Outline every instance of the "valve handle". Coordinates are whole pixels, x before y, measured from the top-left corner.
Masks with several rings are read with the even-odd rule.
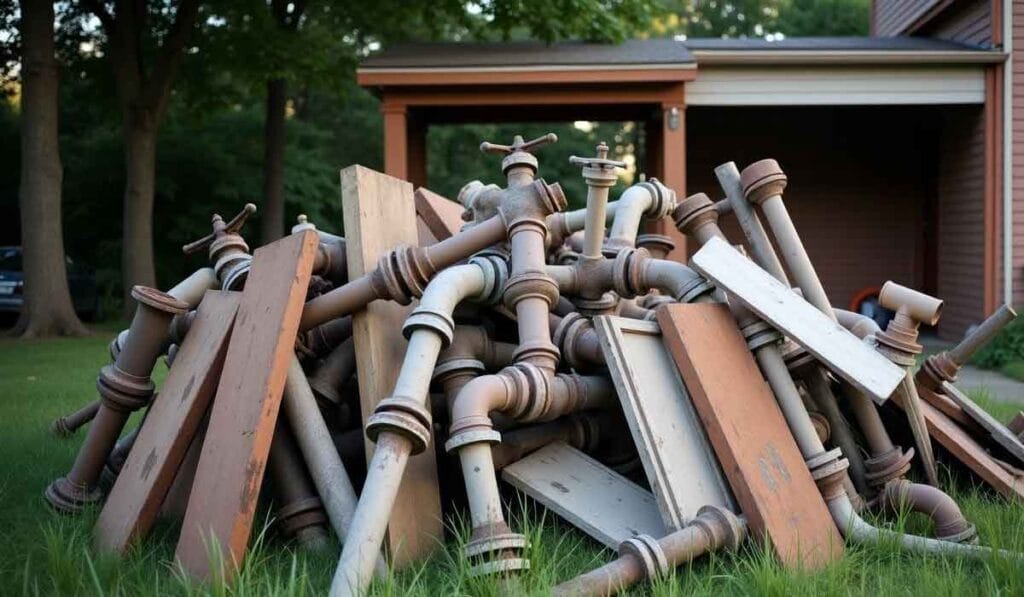
[[[515,135],[512,145],[502,145],[483,141],[480,146],[480,150],[484,153],[491,153],[509,155],[515,152],[522,152],[533,153],[533,151],[547,145],[557,142],[558,138],[555,133],[550,133],[524,143],[522,135]]]
[[[597,157],[586,157],[570,156],[569,160],[571,164],[584,167],[615,168],[626,168],[626,162],[607,159],[609,148],[606,143],[602,142],[596,148]]]
[[[214,214],[212,218],[212,225],[213,231],[209,234],[197,240],[187,244],[182,247],[183,252],[187,255],[192,254],[207,248],[219,237],[228,234],[236,234],[240,231],[248,217],[257,211],[256,206],[252,203],[247,203],[240,212],[225,224],[222,218],[219,214]]]

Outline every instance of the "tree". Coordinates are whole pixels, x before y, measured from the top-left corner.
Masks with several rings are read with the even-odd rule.
[[[655,34],[678,33],[691,37],[766,38],[793,36],[842,36],[867,34],[870,8],[868,0],[692,0],[675,2],[668,17],[655,21]]]
[[[122,237],[122,271],[124,306],[127,315],[131,309],[130,290],[134,284],[155,285],[155,271],[153,247],[153,216],[157,135],[165,117],[173,85],[198,17],[200,0],[179,0],[175,9],[167,2],[160,2],[153,6],[143,0],[132,1],[115,0],[112,11],[104,0],[82,0],[85,7],[101,22],[120,106],[124,144],[125,184],[123,198]]]
[[[74,312],[68,286],[61,219],[62,168],[58,144],[58,91],[59,79],[54,40],[54,8],[51,2],[21,0],[22,87],[21,172],[19,198],[23,254],[24,288],[24,304],[13,332],[25,338],[59,335],[85,335],[87,331]]]

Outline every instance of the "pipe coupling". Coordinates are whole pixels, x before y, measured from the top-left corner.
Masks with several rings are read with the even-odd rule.
[[[747,200],[755,204],[759,204],[768,198],[781,195],[787,183],[787,177],[776,160],[772,159],[764,159],[747,166],[741,173],[740,182]]]
[[[871,488],[882,488],[892,481],[902,478],[909,472],[915,452],[913,447],[904,452],[901,446],[894,446],[892,450],[865,460],[865,479]]]
[[[646,534],[641,534],[622,542],[619,546],[618,551],[620,557],[631,556],[638,560],[644,568],[646,577],[651,580],[667,576],[671,570],[667,557],[656,539]]]
[[[427,407],[418,400],[412,398],[399,396],[392,396],[381,401],[376,407],[374,413],[367,421],[365,431],[367,438],[376,443],[381,432],[389,432],[398,434],[408,439],[411,445],[411,455],[422,453],[430,443],[431,433],[431,414]]]
[[[653,257],[659,259],[664,259],[677,247],[672,238],[666,235],[654,234],[641,234],[636,237],[636,247],[647,251]]]
[[[743,335],[746,340],[749,350],[753,352],[759,348],[766,345],[779,343],[783,337],[781,333],[765,321],[761,320],[756,320],[740,328]]]
[[[543,270],[527,270],[511,276],[505,285],[502,298],[505,306],[511,310],[515,310],[516,303],[527,298],[539,298],[545,301],[549,307],[557,302],[560,295],[557,282]]]
[[[315,496],[294,501],[281,507],[276,513],[283,529],[288,535],[295,536],[302,529],[313,526],[324,527],[328,522],[320,499]]]
[[[619,296],[613,292],[609,291],[602,294],[599,298],[591,299],[580,297],[576,297],[571,301],[580,314],[590,317],[601,315],[613,314],[619,302]]]
[[[380,290],[384,290],[383,298],[388,298],[402,305],[410,304],[413,298],[421,297],[429,281],[438,270],[430,260],[425,250],[419,247],[400,245],[380,258],[373,276],[374,287],[380,295]]]
[[[155,391],[155,385],[149,376],[136,376],[128,373],[119,368],[116,363],[104,366],[101,370],[96,383],[97,389],[103,400],[105,406],[111,409],[130,413],[142,408],[149,402]]]
[[[436,333],[441,339],[443,349],[450,346],[454,337],[455,322],[451,314],[440,310],[433,309],[420,303],[412,312],[403,324],[402,331],[404,338],[409,339],[417,330],[430,330]]]
[[[500,523],[474,528],[471,539],[464,547],[464,553],[471,563],[469,574],[473,577],[495,574],[501,574],[530,569],[529,560],[522,557],[522,552],[530,546],[526,536],[511,531],[506,524]]]
[[[690,524],[699,527],[708,538],[712,550],[723,548],[730,551],[735,551],[740,547],[746,535],[745,525],[736,514],[724,508],[712,505],[705,505],[698,510],[697,515]]]
[[[829,451],[825,451],[806,459],[806,464],[811,474],[812,478],[816,483],[826,502],[846,493],[843,484],[843,478],[849,466],[848,460],[842,456],[841,449],[836,448]]]
[[[486,305],[496,305],[500,302],[509,280],[508,256],[493,252],[482,253],[472,256],[468,263],[476,265],[483,271],[485,279],[484,289],[478,294],[468,299],[474,302]]]
[[[241,290],[243,287],[251,268],[252,256],[246,252],[236,253],[225,254],[216,261],[213,268],[217,279],[221,280],[221,290]]]
[[[515,419],[525,421],[535,421],[544,419],[550,410],[552,401],[551,378],[541,367],[530,362],[518,362],[500,371],[498,376],[510,383],[511,409],[505,412]],[[516,356],[519,361],[519,350]]]
[[[916,378],[922,385],[934,392],[941,392],[941,387],[943,382],[947,382],[952,383],[956,381],[960,367],[950,356],[948,352],[943,352],[927,358],[921,368]]]
[[[681,200],[672,213],[673,220],[677,230],[689,236],[695,231],[705,226],[717,223],[719,215],[712,200],[705,193],[697,193]]]
[[[651,259],[650,255],[646,250],[629,247],[620,250],[616,253],[613,264],[612,275],[613,290],[621,297],[629,299],[641,294],[646,294],[649,290],[649,286],[644,284],[644,264]]]
[[[580,371],[585,371],[593,368],[595,364],[586,359],[579,347],[580,340],[584,334],[593,329],[593,321],[579,313],[574,312],[567,315],[561,320],[552,335],[552,340],[560,350],[567,363],[574,369]]]
[[[788,371],[793,375],[799,378],[803,375],[808,366],[816,364],[815,358],[804,348],[788,340],[783,342],[783,359]]]

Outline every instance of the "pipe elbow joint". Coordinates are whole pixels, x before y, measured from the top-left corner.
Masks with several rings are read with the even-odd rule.
[[[700,297],[708,295],[714,291],[714,287],[709,281],[687,266],[673,261],[649,259],[643,265],[640,275],[640,280],[644,288],[657,289],[671,296],[678,302],[688,303],[697,301]]]
[[[966,520],[956,502],[948,495],[939,489],[928,485],[912,483],[903,479],[898,479],[886,484],[880,497],[884,507],[892,511],[897,511],[903,507],[926,515],[932,520],[935,526],[936,539],[957,543],[977,543],[977,531],[975,525]]]
[[[450,438],[445,445],[446,451],[452,452],[468,444],[483,442],[498,443],[501,435],[493,429],[493,423],[490,417],[492,411],[505,409],[510,401],[513,390],[507,379],[507,368],[498,374],[477,377],[468,382],[459,392],[452,403],[451,416],[451,424],[449,430]]]

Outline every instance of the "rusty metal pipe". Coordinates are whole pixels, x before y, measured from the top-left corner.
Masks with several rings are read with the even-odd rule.
[[[607,564],[554,587],[552,595],[558,597],[610,596],[616,594],[643,580],[664,577],[675,567],[688,563],[701,556],[720,549],[736,550],[746,537],[747,527],[745,519],[717,506],[704,506],[698,512],[697,516],[683,528],[658,540],[643,534],[622,543],[619,548],[619,558]]]
[[[326,552],[331,546],[324,524],[328,521],[321,502],[317,495],[302,456],[297,447],[291,430],[285,420],[279,419],[270,447],[267,464],[267,471],[271,481],[277,509],[275,514],[277,520],[286,534],[296,540],[302,548],[316,552]]]
[[[756,262],[774,277],[790,287],[786,273],[773,249],[766,233],[752,206],[746,199],[740,173],[734,162],[728,162],[715,168],[715,174],[725,194],[732,211],[745,234]]]
[[[499,470],[521,459],[528,454],[556,441],[564,441],[568,444],[585,452],[593,451],[600,442],[602,430],[602,413],[594,413],[580,412],[561,417],[551,421],[519,428],[503,433],[501,442],[492,446],[492,457],[495,470]]]
[[[355,350],[352,338],[348,338],[340,344],[324,359],[311,369],[308,382],[318,400],[339,409],[345,406],[344,398],[341,394],[341,386],[355,374],[356,369]]]
[[[879,497],[880,506],[892,512],[898,512],[905,507],[928,516],[934,522],[936,539],[958,543],[975,543],[977,539],[977,528],[965,519],[959,507],[951,497],[935,487],[912,483],[902,479],[888,482]]]
[[[978,349],[989,342],[1007,325],[1016,318],[1016,312],[1008,305],[1004,305],[991,315],[979,326],[950,350],[928,357],[916,374],[916,381],[936,394],[942,394],[942,382],[954,383],[961,367],[966,364]]]
[[[655,179],[649,181],[640,183],[627,188],[619,197],[614,220],[605,243],[606,253],[612,256],[623,248],[634,247],[642,218],[659,219],[671,213],[675,206],[675,193]]]
[[[846,310],[833,308],[833,312],[839,324],[859,338],[863,340],[881,331],[881,329],[873,319],[861,314]]]

